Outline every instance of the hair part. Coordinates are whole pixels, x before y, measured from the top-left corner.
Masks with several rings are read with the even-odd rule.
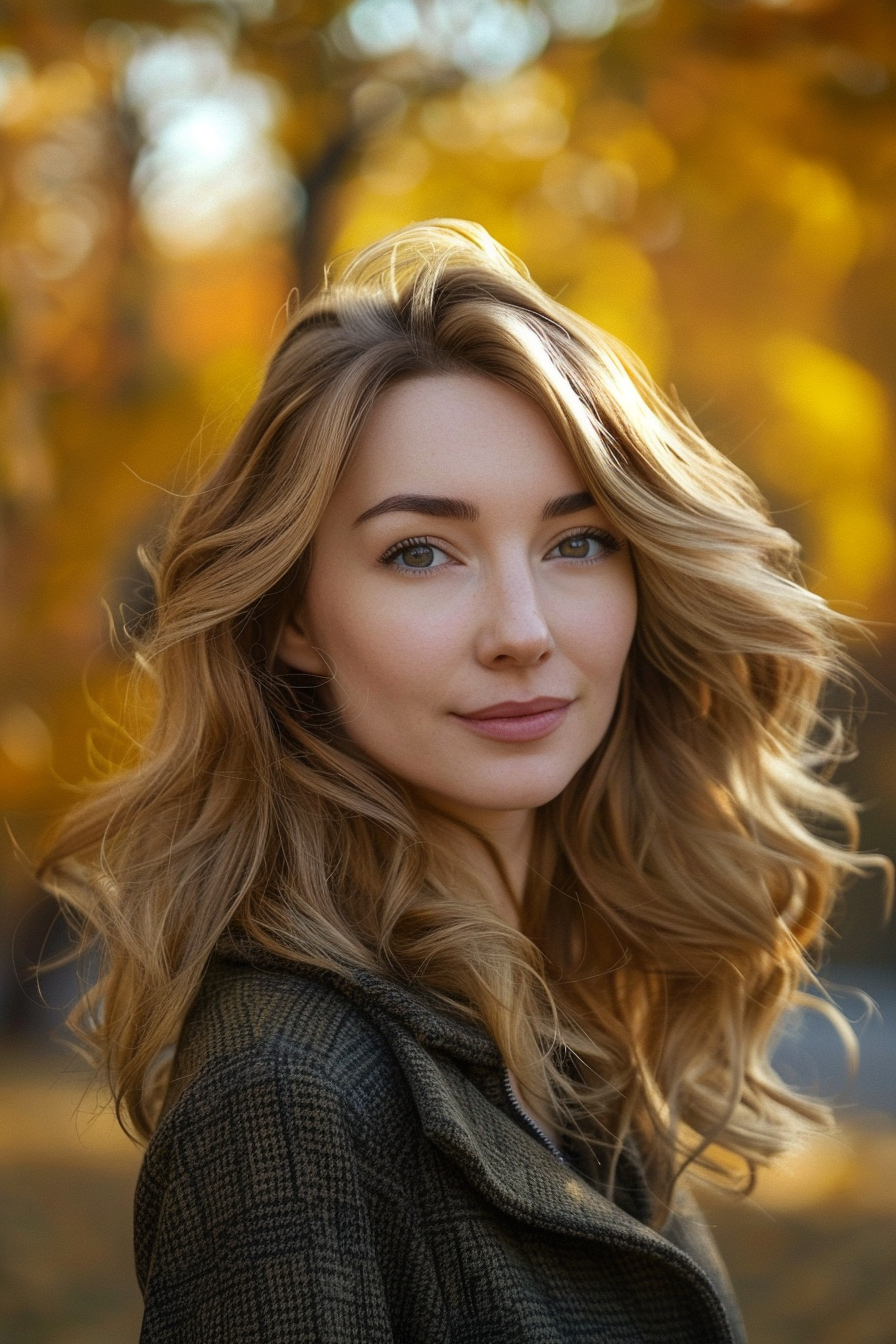
[[[781,1014],[813,978],[833,901],[845,878],[884,860],[857,855],[856,808],[827,778],[844,749],[842,734],[820,709],[824,685],[842,674],[841,640],[851,626],[801,584],[794,540],[772,523],[752,481],[706,441],[621,344],[544,294],[483,229],[451,220],[408,227],[332,268],[321,291],[298,306],[257,398],[225,458],[176,513],[154,568],[156,608],[133,665],[139,702],[153,702],[152,722],[129,769],[97,784],[55,830],[39,872],[98,937],[105,971],[72,1017],[76,1029],[107,1068],[121,1118],[145,1138],[155,1125],[157,1064],[177,1036],[215,946],[229,926],[299,964],[342,970],[360,967],[416,983],[488,1029],[524,1087],[550,1104],[560,1126],[606,1146],[612,1159],[635,1137],[660,1211],[686,1167],[714,1168],[710,1144],[737,1156],[750,1175],[805,1127],[826,1123],[827,1108],[786,1088],[768,1062]],[[523,393],[544,411],[595,499],[629,541],[639,590],[639,621],[613,722],[603,744],[557,799],[541,809],[519,932],[499,919],[460,857],[451,826],[347,741],[322,706],[318,685],[277,663],[277,640],[307,577],[313,537],[373,405],[396,380],[451,372],[495,379]]]

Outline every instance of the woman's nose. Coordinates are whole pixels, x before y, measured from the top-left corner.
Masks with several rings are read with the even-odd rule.
[[[554,647],[554,639],[528,564],[513,566],[509,572],[494,576],[484,595],[484,608],[478,634],[478,658],[483,664],[491,665],[503,663],[532,666],[549,656]]]

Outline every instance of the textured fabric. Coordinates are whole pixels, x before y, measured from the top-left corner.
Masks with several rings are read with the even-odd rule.
[[[142,1344],[287,1344],[511,1344],[725,1344],[744,1340],[738,1314],[708,1233],[694,1206],[681,1206],[660,1235],[638,1219],[638,1190],[631,1190],[624,1209],[606,1200],[575,1166],[562,1164],[515,1116],[503,1088],[503,1065],[487,1033],[453,1018],[420,995],[365,973],[339,977],[309,971],[235,943],[212,963],[183,1033],[164,1115],[146,1153],[136,1197],[136,1256],[145,1309]]]

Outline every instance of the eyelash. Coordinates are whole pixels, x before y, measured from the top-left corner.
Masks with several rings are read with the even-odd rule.
[[[388,565],[405,551],[418,547],[430,546],[442,550],[446,549],[427,537],[411,537],[397,543],[388,549],[380,558],[379,563]],[[426,569],[421,569],[414,572],[421,573],[426,573]]]
[[[571,530],[558,539],[550,549],[553,550],[567,540],[581,537],[594,539],[600,542],[607,553],[615,553],[622,549],[623,542],[605,530],[593,527],[582,527]],[[428,537],[411,537],[394,544],[380,558],[379,563],[389,565],[405,551],[418,546],[430,546],[442,550],[446,549]],[[414,569],[408,565],[407,572],[422,576],[433,572],[432,568]],[[600,557],[573,561],[580,565],[594,564]]]
[[[555,542],[552,550],[567,540],[579,538],[592,538],[600,542],[607,553],[617,553],[622,549],[623,543],[620,539],[603,529],[587,526],[570,530]],[[601,557],[594,557],[593,559],[576,562],[582,564],[594,563]]]

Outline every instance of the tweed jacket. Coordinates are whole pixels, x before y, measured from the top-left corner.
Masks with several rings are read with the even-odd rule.
[[[145,1301],[143,1344],[578,1344],[743,1344],[742,1328],[725,1275],[696,1207],[684,1200],[659,1234],[646,1225],[647,1203],[632,1165],[617,1204],[606,1199],[587,1176],[588,1163],[561,1159],[514,1107],[498,1049],[487,1033],[445,1012],[425,995],[362,971],[344,977],[307,970],[232,940],[213,960],[182,1034],[163,1116],[147,1150],[137,1189],[135,1233],[138,1275]]]

